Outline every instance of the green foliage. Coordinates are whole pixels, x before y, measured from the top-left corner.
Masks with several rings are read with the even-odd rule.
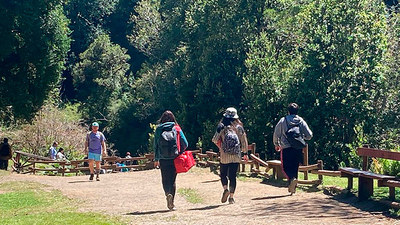
[[[0,119],[6,122],[6,125],[21,119],[29,122],[34,116],[37,111],[41,108],[49,93],[58,84],[62,70],[63,70],[66,56],[70,43],[68,23],[69,22],[63,13],[62,5],[65,1],[59,0],[22,2],[15,0],[0,3],[0,25],[1,29],[0,36],[1,41],[0,46]]]
[[[14,151],[18,150],[43,156],[48,156],[48,150],[54,141],[58,141],[60,147],[64,149],[66,157],[70,160],[75,159],[82,159],[84,154],[83,151],[83,146],[85,138],[86,130],[80,123],[81,114],[77,112],[78,105],[66,105],[65,109],[61,109],[49,104],[42,107],[37,116],[33,119],[32,124],[27,124],[16,127],[7,128],[4,132],[4,136],[9,137],[12,147]]]
[[[129,88],[129,82],[126,76],[125,76],[129,67],[128,61],[130,56],[126,54],[126,50],[117,45],[112,43],[107,35],[100,35],[88,48],[87,50],[80,55],[80,62],[74,66],[73,73],[75,84],[78,91],[77,95],[78,100],[82,101],[81,109],[82,109],[86,118],[97,120],[101,119],[106,121],[111,118],[116,112],[123,99],[124,88]]]

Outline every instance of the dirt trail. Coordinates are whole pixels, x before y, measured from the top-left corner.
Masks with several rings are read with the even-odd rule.
[[[177,194],[175,204],[178,210],[171,212],[167,210],[165,198],[162,190],[160,172],[159,170],[152,170],[136,172],[108,174],[101,176],[101,181],[88,182],[88,176],[68,177],[57,177],[13,174],[2,178],[0,182],[15,180],[34,181],[49,185],[60,190],[67,196],[82,202],[79,211],[94,211],[122,217],[134,224],[400,224],[398,220],[391,219],[382,214],[382,209],[371,202],[357,203],[355,198],[349,198],[342,200],[336,200],[330,196],[319,193],[298,192],[293,196],[289,196],[286,188],[262,184],[259,179],[248,179],[239,182],[235,196],[236,203],[231,205],[219,203],[222,190],[218,176],[212,173],[207,169],[194,168],[189,173],[177,175],[177,188],[191,188],[196,189],[204,199],[203,203],[193,204],[186,201],[184,197]]]

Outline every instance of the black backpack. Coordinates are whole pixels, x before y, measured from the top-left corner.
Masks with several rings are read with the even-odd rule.
[[[172,130],[163,130],[159,139],[159,141],[160,153],[163,158],[174,158],[179,155],[177,144],[177,132],[175,128],[170,129]]]
[[[305,146],[306,148],[306,143],[300,131],[300,129],[299,124],[296,125],[291,127],[289,126],[286,117],[285,119],[286,125],[288,129],[287,130],[285,133],[287,139],[291,147],[297,149],[303,149]]]
[[[237,130],[231,125],[228,125],[224,130],[224,139],[222,144],[222,148],[225,153],[232,154],[239,154],[240,152],[240,142],[239,138],[237,134]]]

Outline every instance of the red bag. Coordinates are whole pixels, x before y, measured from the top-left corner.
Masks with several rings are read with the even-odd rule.
[[[195,161],[194,159],[191,151],[185,151],[174,159],[174,163],[176,170],[177,173],[182,173],[186,172],[195,165]]]

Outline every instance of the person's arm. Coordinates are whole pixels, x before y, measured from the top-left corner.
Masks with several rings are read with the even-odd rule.
[[[221,148],[221,132],[224,128],[224,126],[221,122],[220,124],[218,124],[216,131],[212,139],[212,141],[220,150]]]
[[[284,119],[282,118],[277,124],[275,127],[273,135],[273,143],[275,147],[276,152],[281,150],[280,142],[280,138],[282,134],[282,123]]]
[[[102,149],[102,153],[103,157],[104,157],[108,156],[107,151],[106,145],[105,142],[106,140],[104,134],[101,133],[102,140],[101,141]]]
[[[154,167],[159,167],[160,153],[158,143],[159,138],[160,134],[160,130],[158,126],[155,131],[154,138],[154,142],[153,142],[155,159],[154,163]]]
[[[87,156],[88,152],[88,148],[89,138],[89,134],[87,134],[86,136],[85,143],[85,147],[84,152]]]
[[[305,140],[309,140],[313,137],[313,133],[312,132],[308,126],[308,125],[303,119],[302,122],[302,128],[303,136]]]
[[[239,136],[241,146],[241,150],[244,154],[243,158],[244,158],[245,161],[248,161],[248,145],[247,136],[245,131],[243,127],[239,125],[237,128]]]
[[[180,130],[180,144],[182,152],[185,151],[188,146],[188,142],[182,130]]]

